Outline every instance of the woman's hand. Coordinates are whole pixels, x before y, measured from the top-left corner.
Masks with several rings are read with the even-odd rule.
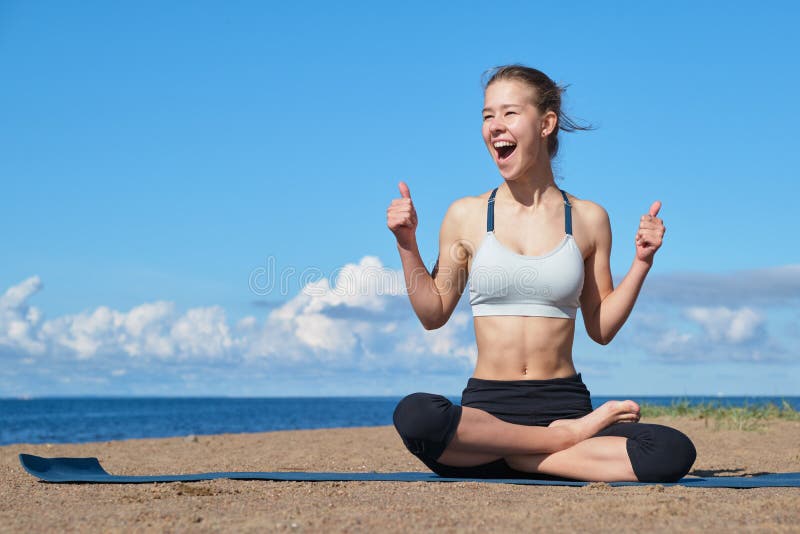
[[[415,240],[415,233],[417,225],[417,215],[410,196],[408,185],[401,181],[398,185],[401,194],[401,198],[393,199],[387,211],[387,226],[394,234],[399,245],[404,248],[410,248]]]
[[[636,247],[636,259],[652,265],[654,254],[660,248],[665,232],[665,227],[662,220],[657,215],[661,207],[661,201],[656,201],[650,206],[649,214],[641,216],[640,225],[635,239]]]

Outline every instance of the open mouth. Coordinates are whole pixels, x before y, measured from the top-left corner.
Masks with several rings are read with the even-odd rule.
[[[516,147],[516,144],[509,142],[498,142],[493,145],[497,152],[499,160],[504,160],[508,158],[514,151]]]

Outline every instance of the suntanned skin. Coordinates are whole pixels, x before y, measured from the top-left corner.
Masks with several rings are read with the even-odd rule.
[[[498,81],[486,88],[482,136],[504,180],[495,196],[494,229],[496,239],[508,249],[523,255],[541,255],[554,249],[564,238],[564,203],[553,177],[547,147],[547,138],[557,126],[554,112],[541,113],[533,103],[534,89],[519,81]],[[589,427],[616,421],[638,421],[639,407],[630,400],[597,409],[606,411],[587,420],[559,421],[547,428],[508,424],[481,410],[464,407],[456,435],[438,461],[444,464],[458,466],[478,465],[503,457],[513,468],[589,480],[636,480],[627,454],[625,437],[602,437],[586,439]],[[411,304],[425,329],[439,328],[447,322],[466,286],[474,255],[486,234],[487,202],[490,190],[478,196],[460,198],[451,204],[441,225],[438,262],[429,274],[420,256],[415,235],[417,217],[407,184],[400,182],[401,198],[393,200],[387,212],[387,224],[396,236]],[[614,289],[610,269],[611,231],[607,212],[597,204],[568,195],[572,205],[573,237],[584,259],[585,279],[579,303],[589,337],[599,343],[608,344],[620,329],[630,313],[664,235],[664,224],[657,216],[661,204],[657,200],[642,217],[635,238],[636,256],[624,280]],[[576,373],[571,354],[576,325],[573,319],[515,316],[482,316],[473,318],[478,354],[474,377],[493,380],[551,379],[571,376]],[[509,158],[502,159],[493,145],[497,140],[514,142],[517,146]]]

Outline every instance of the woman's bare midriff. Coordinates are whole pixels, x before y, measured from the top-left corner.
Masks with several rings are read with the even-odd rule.
[[[572,358],[572,348],[575,330],[574,319],[530,316],[479,316],[473,318],[478,354],[474,377],[489,380],[542,380],[574,376],[576,372]],[[475,252],[485,237],[486,202],[489,196],[488,192],[474,198],[474,206],[469,210],[470,215],[465,243],[471,244],[464,250],[470,271]],[[553,218],[557,220],[556,227],[548,232],[541,230],[520,231],[521,235],[542,235],[547,244],[539,245],[538,252],[515,251],[535,256],[543,250],[550,250],[563,236],[562,221],[564,217],[560,213]],[[501,236],[508,248],[517,249],[522,247],[509,236]],[[521,216],[508,225],[513,228],[526,228],[523,220],[529,216]],[[587,244],[576,236],[576,240],[585,258]],[[574,227],[580,224],[573,208]]]
[[[574,335],[575,320],[557,318],[516,316],[474,316],[474,324],[478,353],[476,366],[473,377],[490,380],[542,380],[568,377],[576,374],[571,352]]]

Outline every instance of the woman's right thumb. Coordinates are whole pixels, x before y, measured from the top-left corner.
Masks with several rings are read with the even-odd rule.
[[[400,181],[398,185],[399,187],[400,193],[403,198],[409,198],[410,200],[410,192],[408,187],[406,183],[402,181]]]

